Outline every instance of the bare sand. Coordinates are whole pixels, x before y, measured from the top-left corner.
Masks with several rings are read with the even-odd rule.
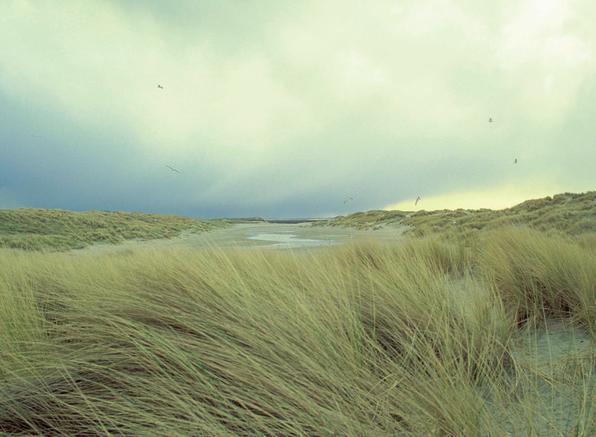
[[[71,251],[71,253],[89,253],[123,251],[144,248],[177,247],[196,248],[219,247],[248,247],[283,250],[288,249],[300,249],[324,247],[355,241],[396,242],[403,239],[404,226],[387,226],[377,230],[360,230],[336,227],[314,227],[310,223],[288,224],[258,223],[244,223],[233,225],[229,227],[197,234],[185,233],[176,238],[141,241],[137,240],[128,241],[118,244],[96,244],[85,248]]]
[[[518,402],[512,402],[508,410],[495,413],[505,425],[509,436],[553,436],[586,435],[578,420],[578,416],[584,416],[583,425],[594,424],[594,407],[596,403],[596,346],[588,332],[583,329],[560,320],[547,320],[543,327],[522,329],[514,343],[512,355],[514,373],[511,377],[513,383],[511,396]],[[528,417],[532,417],[533,429],[528,428]]]

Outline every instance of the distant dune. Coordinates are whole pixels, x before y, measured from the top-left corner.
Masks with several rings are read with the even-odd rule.
[[[374,229],[390,224],[406,225],[410,227],[409,232],[417,236],[438,233],[448,236],[455,235],[459,236],[472,234],[480,230],[488,230],[513,225],[525,225],[541,231],[552,231],[570,235],[576,235],[596,232],[596,190],[583,193],[565,193],[539,199],[528,200],[513,207],[501,210],[480,209],[476,210],[459,209],[455,210],[418,211],[416,212],[375,210],[337,217],[316,223],[315,226],[343,226],[364,229]]]
[[[596,234],[596,190],[584,193],[566,193],[540,199],[529,200],[510,208],[501,210],[480,209],[476,210],[398,211],[375,210],[336,217],[328,220],[310,219],[293,219],[277,220],[258,217],[215,220],[202,220],[172,215],[99,211],[79,212],[51,209],[0,209],[0,247],[28,250],[64,250],[82,248],[95,243],[118,243],[128,240],[147,240],[177,237],[184,232],[197,233],[240,223],[261,223],[294,224],[311,222],[313,226],[340,226],[368,230],[376,230],[384,227],[397,225],[409,227],[406,233],[415,236],[438,234],[447,238],[460,238],[475,235],[478,231],[495,229],[515,225],[525,225],[537,230],[568,235]]]
[[[76,212],[52,209],[0,209],[0,247],[14,248],[28,250],[61,250],[81,248],[97,242],[114,243],[136,239],[144,240],[175,237],[184,232],[201,232],[224,226],[227,222],[220,220],[199,220],[180,216],[139,213],[94,211],[84,212]]]

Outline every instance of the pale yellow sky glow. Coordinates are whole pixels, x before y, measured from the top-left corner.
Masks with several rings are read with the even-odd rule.
[[[429,210],[452,209],[464,208],[465,209],[479,209],[483,208],[498,209],[509,208],[526,200],[555,195],[564,191],[558,186],[547,181],[540,181],[533,184],[528,184],[524,186],[514,185],[507,185],[481,190],[473,190],[461,192],[456,192],[446,193],[435,196],[422,197],[416,205],[416,199],[410,199],[385,206],[384,210],[404,210],[408,211]]]
[[[500,207],[558,191],[584,191],[596,188],[591,162],[596,161],[594,125],[596,102],[596,3],[591,0],[495,0],[489,4],[472,0],[384,0],[364,2],[354,0],[231,2],[184,0],[178,2],[62,1],[6,0],[0,16],[0,134],[0,206],[15,205],[79,208],[154,210],[199,215],[327,216],[396,205],[407,205],[420,194],[425,209],[449,207]],[[178,178],[163,172],[166,164],[182,169]],[[349,206],[342,203],[346,195],[355,198]],[[510,169],[513,158],[520,158],[516,169]]]

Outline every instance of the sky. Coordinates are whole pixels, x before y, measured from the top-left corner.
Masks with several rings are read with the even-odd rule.
[[[181,214],[199,217],[324,217],[371,209],[505,208],[530,198],[596,189],[596,2],[590,0],[379,0],[372,2],[352,0],[261,0],[252,2],[225,0],[133,1],[3,0],[0,18],[0,208],[25,207],[138,211]]]

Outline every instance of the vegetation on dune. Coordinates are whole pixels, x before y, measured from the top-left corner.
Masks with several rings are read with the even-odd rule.
[[[63,250],[81,248],[94,243],[116,243],[132,239],[153,239],[174,237],[185,231],[190,232],[201,232],[225,225],[224,221],[212,221],[198,220],[179,216],[138,213],[92,211],[88,212],[77,212],[48,209],[0,209],[0,247],[15,248],[27,250]]]
[[[380,210],[361,212],[316,223],[315,225],[348,226],[363,229],[373,229],[390,224],[408,225],[413,235],[420,236],[431,234],[440,234],[444,236],[464,236],[472,234],[479,230],[487,230],[516,225],[526,225],[541,231],[553,231],[571,235],[590,233],[596,233],[596,190],[584,193],[566,193],[540,199],[529,200],[513,207],[501,210],[482,209],[478,210],[468,210],[464,209],[408,212],[404,211],[384,211]]]
[[[595,435],[594,408],[596,313],[596,250],[588,241],[585,248],[572,241],[526,229],[508,229],[482,233],[476,246],[429,238],[413,240],[399,246],[359,244],[314,251],[293,252],[168,249],[105,255],[42,254],[0,249],[0,432],[16,435],[258,435],[280,436],[327,435],[363,436],[420,435]],[[531,352],[541,346],[542,334],[531,335],[553,319],[561,320],[583,339],[561,362],[548,355],[546,368]],[[533,340],[522,355],[518,348],[522,338]]]

